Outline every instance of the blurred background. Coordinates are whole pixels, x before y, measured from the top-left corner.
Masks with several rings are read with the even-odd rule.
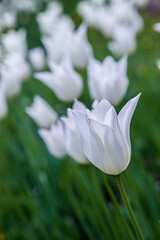
[[[128,226],[131,233],[132,239],[137,239],[118,190],[114,177],[102,173],[93,166],[80,165],[69,157],[58,159],[49,154],[45,145],[37,131],[38,127],[26,113],[25,108],[31,104],[35,95],[39,95],[48,101],[60,117],[65,114],[67,107],[71,107],[73,103],[60,101],[54,93],[45,85],[33,77],[34,67],[30,66],[30,71],[21,87],[21,91],[13,97],[7,97],[8,114],[0,122],[0,240],[39,240],[43,239],[68,240],[126,239],[131,239],[126,230],[124,220]],[[117,112],[129,99],[142,92],[140,99],[131,124],[132,159],[128,168],[122,175],[130,201],[145,239],[160,239],[160,70],[156,63],[160,55],[160,34],[153,29],[153,25],[160,21],[160,3],[155,0],[138,7],[138,11],[143,20],[143,28],[137,35],[137,45],[135,51],[128,55],[128,68],[127,73],[129,80],[129,87],[125,96],[116,108]],[[41,31],[37,19],[37,14],[46,10],[49,1],[26,1],[13,1],[1,0],[0,5],[0,34],[1,42],[7,32],[11,29],[18,31],[21,27],[26,30],[27,51],[40,46],[45,51],[41,39]],[[111,55],[117,60],[119,59],[107,46],[112,37],[107,37],[97,28],[89,25],[87,33],[89,41],[93,47],[94,57],[102,61],[106,56]],[[74,21],[76,29],[84,19],[77,11],[78,0],[72,1],[62,0],[58,2],[63,6],[63,13],[69,16]],[[84,81],[84,91],[79,99],[90,108],[92,100],[89,96],[86,70],[78,70]],[[125,220],[118,215],[112,199],[106,188],[108,182],[116,198]],[[16,22],[11,26],[4,25],[5,21],[10,22],[9,16],[5,18],[4,14],[5,10],[9,14],[15,14]],[[0,62],[3,63],[4,52],[0,56]]]

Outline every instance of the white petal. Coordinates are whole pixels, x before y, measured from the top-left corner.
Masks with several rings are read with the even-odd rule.
[[[46,145],[49,152],[54,156],[60,158],[65,156],[66,154],[64,146],[60,144],[60,141],[59,143],[53,134],[52,134],[50,130],[40,129],[39,132],[40,135],[44,141]]]
[[[83,111],[81,112],[85,111],[86,107],[85,105],[76,99],[75,98],[74,103],[72,109],[74,110]]]
[[[102,122],[104,121],[105,116],[107,112],[112,106],[106,99],[102,99],[96,106],[92,111],[92,112],[95,116],[97,119],[98,120]]]
[[[54,89],[53,78],[53,76],[51,72],[39,72],[41,73],[36,73],[35,72],[34,77],[42,82],[48,86],[49,88]]]
[[[128,102],[122,109],[119,113],[118,115],[118,119],[121,130],[124,137],[124,138],[128,144],[129,148],[130,146],[130,132],[129,134],[130,127],[130,123],[134,112],[140,96],[142,94],[138,94],[137,96],[133,98],[129,101]]]
[[[105,148],[104,146],[105,152],[104,168],[104,172],[105,172],[112,175],[116,175],[122,172],[128,165],[130,159],[128,159],[128,155],[125,156],[121,145],[117,138],[117,137],[113,130],[107,126],[106,125],[105,132]]]
[[[72,113],[72,117],[75,123],[77,129],[81,137],[81,139],[83,151],[86,157],[89,159],[91,158],[91,153],[90,136],[90,130],[88,124],[88,120],[85,113],[78,111],[72,110],[71,113]]]

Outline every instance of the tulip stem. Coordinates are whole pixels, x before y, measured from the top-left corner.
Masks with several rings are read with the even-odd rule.
[[[120,175],[117,175],[116,177],[117,183],[119,187],[119,189],[120,191],[124,202],[129,214],[132,221],[132,223],[136,232],[138,237],[139,237],[140,240],[144,240],[144,239],[141,232],[137,222],[134,214],[129,201],[124,187],[122,180]]]

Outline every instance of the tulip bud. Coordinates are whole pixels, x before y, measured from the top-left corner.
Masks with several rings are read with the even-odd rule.
[[[126,74],[127,68],[127,59],[128,58],[124,57],[122,59],[117,62],[115,62],[113,58],[109,56],[110,57],[106,57],[102,63],[95,59],[94,58],[90,59],[88,67],[88,82],[89,86],[90,94],[93,99],[97,99],[100,100],[104,98],[105,98],[111,103],[114,105],[118,104],[125,94],[128,86],[128,79]]]
[[[117,116],[117,114],[114,108],[108,101],[104,99],[99,102],[94,103],[92,111],[86,110],[85,111],[72,110],[72,113],[74,121],[81,137],[83,151],[87,159],[94,165],[102,171],[108,174],[117,175],[124,171],[127,167],[130,161],[131,153],[130,135],[129,132],[131,119],[137,104],[140,94],[129,101],[121,110]]]
[[[58,115],[57,114],[45,100],[39,96],[35,96],[34,99],[33,104],[29,107],[26,108],[26,113],[35,121],[38,126],[44,128],[48,128],[53,124],[55,123],[58,117]]]
[[[36,72],[35,77],[41,81],[49,87],[54,91],[58,98],[64,101],[71,101],[75,98],[78,98],[82,92],[83,84],[81,76],[74,70],[69,57],[66,57],[59,65],[54,63],[50,64],[51,70],[53,72],[45,72],[37,73]]]

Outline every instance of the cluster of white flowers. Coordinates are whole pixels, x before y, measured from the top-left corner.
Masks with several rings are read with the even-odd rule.
[[[46,145],[49,152],[54,156],[58,158],[62,158],[67,154],[73,159],[80,163],[87,164],[90,162],[107,174],[117,175],[126,169],[130,161],[131,151],[130,137],[129,132],[131,119],[137,104],[140,94],[129,101],[122,109],[118,115],[117,114],[114,108],[108,101],[104,99],[100,101],[95,100],[92,106],[92,110],[90,112],[84,104],[75,99],[72,109],[67,109],[67,117],[64,116],[57,120],[57,115],[44,100],[37,96],[35,97],[33,105],[25,110],[34,120],[40,128],[39,133]]]
[[[112,0],[110,4],[104,4],[104,1],[97,1],[90,0],[86,1],[83,1],[78,4],[77,9],[78,13],[80,14],[87,25],[95,27],[99,29],[104,35],[113,39],[108,45],[109,48],[114,54],[119,55],[127,54],[131,53],[135,50],[136,46],[136,34],[142,29],[143,25],[143,21],[133,3],[133,1],[120,0],[118,1]]]
[[[38,47],[29,51],[27,46],[26,35],[26,30],[22,29],[15,30],[17,23],[17,15],[19,11],[36,11],[38,2],[37,0],[33,1],[23,0],[25,1],[18,1],[4,1],[0,2],[0,16],[1,14],[0,23],[0,32],[1,36],[0,41],[0,100],[1,98],[0,107],[0,119],[6,116],[7,112],[8,112],[7,107],[7,97],[12,97],[17,94],[18,94],[21,89],[22,82],[30,76],[31,70],[31,65],[34,70],[40,70],[44,68],[45,64],[45,57],[44,52],[42,48]]]
[[[131,152],[129,133],[130,122],[138,101],[139,95],[128,102],[117,116],[113,105],[117,105],[125,95],[129,82],[127,75],[127,55],[125,55],[117,62],[109,55],[101,62],[94,58],[92,48],[87,38],[87,25],[99,27],[107,36],[111,36],[114,40],[110,44],[110,48],[116,49],[118,54],[129,53],[135,48],[135,37],[137,32],[142,28],[143,22],[136,9],[129,2],[113,2],[109,7],[104,5],[104,0],[95,0],[88,2],[81,2],[78,6],[79,11],[83,16],[85,21],[76,30],[72,20],[67,15],[63,15],[62,5],[57,2],[49,3],[47,9],[43,12],[39,13],[36,18],[40,28],[43,44],[46,51],[46,58],[50,71],[40,72],[35,73],[34,77],[42,82],[50,88],[61,101],[74,101],[72,109],[67,109],[67,116],[62,116],[58,119],[58,114],[50,107],[46,101],[39,96],[35,97],[32,105],[26,109],[26,113],[33,119],[40,128],[38,131],[45,143],[49,152],[55,157],[60,158],[68,155],[79,163],[92,163],[106,173],[115,175],[125,170],[129,163]],[[94,101],[90,112],[84,104],[77,100],[81,95],[83,88],[83,80],[81,76],[74,68],[87,68],[88,86],[91,97]],[[38,59],[42,59],[37,55],[37,57],[31,57],[37,66],[41,65]]]
[[[67,154],[77,162],[87,164],[90,162],[105,172],[111,174],[118,174],[128,166],[131,152],[129,134],[129,130],[130,122],[138,100],[138,96],[129,101],[117,116],[114,107],[110,104],[117,105],[124,96],[127,90],[129,82],[127,75],[127,54],[133,51],[136,45],[136,35],[142,28],[143,22],[134,5],[127,1],[112,1],[109,5],[105,5],[104,0],[90,0],[79,3],[77,9],[85,21],[76,29],[75,25],[71,18],[63,13],[63,6],[58,2],[52,2],[48,3],[46,9],[42,12],[38,12],[36,19],[40,29],[42,43],[45,50],[38,46],[35,48],[28,50],[26,39],[26,33],[24,29],[13,30],[16,24],[16,15],[19,10],[30,11],[37,11],[39,4],[38,0],[33,1],[13,1],[10,5],[15,11],[10,15],[10,6],[6,11],[2,11],[5,19],[5,24],[0,22],[0,31],[7,30],[1,37],[0,46],[0,101],[1,105],[0,110],[0,117],[6,116],[7,110],[6,98],[14,96],[20,91],[22,82],[31,74],[31,66],[33,71],[41,71],[34,74],[34,77],[48,86],[60,100],[74,102],[72,109],[67,109],[67,116],[62,116],[58,119],[58,115],[46,101],[39,96],[35,96],[32,106],[26,108],[26,112],[36,123],[39,127],[39,133],[51,154],[59,158],[63,157]],[[94,58],[92,47],[87,37],[87,25],[99,28],[105,35],[113,38],[108,47],[115,53],[123,57],[117,62],[109,55],[101,62]],[[84,85],[83,80],[77,69],[87,69],[88,85],[90,96],[94,100],[91,111],[90,112],[84,104],[77,100],[81,95]],[[47,63],[50,71],[42,71],[45,67]]]
[[[7,97],[11,97],[15,95],[20,91],[22,83],[30,74],[30,67],[26,59],[27,50],[26,35],[25,30],[21,29],[17,31],[11,29],[6,33],[1,35],[1,53],[0,74],[0,94],[3,99],[1,103],[0,114],[0,118],[3,118],[7,113],[7,108],[6,99]]]

